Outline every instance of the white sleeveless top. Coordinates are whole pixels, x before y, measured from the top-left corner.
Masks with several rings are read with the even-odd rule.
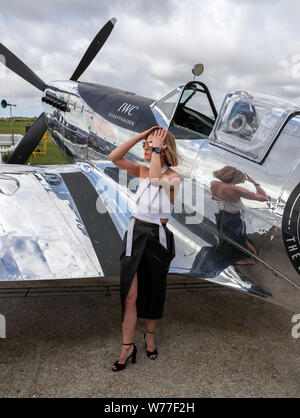
[[[133,215],[130,217],[127,235],[126,256],[131,256],[134,223],[136,218],[145,221],[157,224],[159,225],[159,239],[161,244],[167,249],[166,234],[160,219],[168,219],[171,217],[174,206],[171,202],[165,190],[161,187],[157,187],[151,184],[149,177],[145,177],[140,183],[135,195],[135,209]],[[162,174],[169,168],[166,164],[162,168]]]
[[[215,199],[215,200],[217,203],[219,210],[224,210],[227,212],[231,213],[235,213],[240,212],[242,220],[243,218],[244,220],[244,207],[242,202],[241,201],[237,202],[230,202],[223,200]]]
[[[134,213],[136,218],[144,219],[145,217],[151,221],[152,217],[161,219],[170,218],[173,210],[174,205],[170,201],[169,197],[166,191],[162,186],[158,187],[151,184],[149,177],[148,177],[141,180],[135,196],[135,202],[136,204]],[[166,164],[162,169],[162,174],[169,168]]]

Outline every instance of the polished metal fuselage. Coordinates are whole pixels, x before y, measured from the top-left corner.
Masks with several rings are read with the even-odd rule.
[[[299,234],[289,231],[291,212],[286,212],[287,202],[299,184],[300,128],[300,117],[295,117],[285,127],[273,145],[262,164],[240,155],[204,136],[193,139],[176,138],[177,147],[182,159],[181,165],[173,168],[185,179],[172,217],[168,225],[175,235],[176,255],[171,264],[170,273],[202,278],[264,298],[294,311],[300,310],[300,272],[297,262],[300,255],[298,248]],[[120,102],[108,110],[109,116],[98,113],[79,93],[78,82],[51,82],[44,94],[50,93],[67,103],[69,111],[64,112],[44,102],[44,110],[49,130],[57,146],[75,165],[51,168],[24,169],[10,181],[13,188],[15,183],[24,184],[24,196],[14,194],[16,208],[26,196],[26,190],[54,210],[38,209],[47,211],[47,219],[34,231],[27,231],[30,238],[24,249],[32,248],[32,263],[28,258],[23,258],[24,272],[29,268],[28,274],[12,275],[10,279],[43,278],[94,277],[106,275],[90,244],[85,227],[60,176],[63,170],[82,172],[94,186],[103,203],[108,209],[118,234],[122,237],[127,227],[130,212],[118,213],[109,209],[113,202],[118,208],[126,201],[132,202],[137,179],[132,179],[129,187],[119,184],[113,165],[107,156],[116,147],[140,132],[138,125],[143,118],[149,129],[153,124],[153,120],[168,127],[166,122],[156,116],[155,106],[150,105],[146,115],[144,110],[137,115],[141,107],[136,103],[134,95],[127,93],[125,101],[120,95]],[[247,238],[257,251],[255,255],[249,247],[235,241],[217,223],[218,209],[212,197],[211,182],[216,179],[212,173],[226,166],[232,166],[249,175],[263,188],[269,197],[268,201],[242,199],[244,208],[244,223]],[[201,256],[206,265],[220,263],[220,259],[207,255],[210,249],[219,248],[221,239],[238,251],[255,260],[255,264],[241,264],[227,261],[215,269],[197,270]],[[50,262],[43,262],[45,246],[40,252],[40,235],[53,247],[48,246],[48,253],[58,251],[66,236],[69,247],[68,254],[79,254],[60,270],[60,265],[49,267]],[[184,188],[190,183],[201,189],[203,198],[199,206],[183,205]],[[142,145],[138,144],[125,156],[135,162],[145,164]],[[62,216],[69,224],[69,234],[59,238],[59,226],[62,222]],[[199,215],[199,223],[188,223],[186,219],[191,213]],[[18,226],[20,235],[26,236],[20,219]],[[295,196],[294,205],[290,204],[291,210],[297,211],[298,201]],[[53,237],[45,232],[54,224]],[[40,198],[38,192],[36,188],[43,189],[44,200]],[[56,182],[46,182],[51,174]],[[248,184],[243,186],[254,192],[253,186]],[[20,251],[19,257],[24,257],[24,251]],[[11,200],[7,193],[7,206]],[[9,177],[9,168],[5,175]],[[40,264],[35,263],[35,256]],[[112,192],[114,188],[118,197]],[[36,240],[31,239],[34,233]]]

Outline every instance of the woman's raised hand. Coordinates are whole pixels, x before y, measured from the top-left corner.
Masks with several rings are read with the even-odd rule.
[[[253,179],[246,173],[245,172],[246,177],[246,181],[247,180],[252,183],[254,183],[252,184],[256,183],[254,179]]]
[[[147,130],[140,134],[142,140],[143,139],[147,139],[148,135],[152,133],[152,132],[161,128],[160,126],[153,126],[153,127]]]
[[[152,146],[155,147],[166,148],[166,146],[164,143],[164,141],[167,135],[167,131],[163,128],[158,128],[160,129],[156,129],[152,135]]]

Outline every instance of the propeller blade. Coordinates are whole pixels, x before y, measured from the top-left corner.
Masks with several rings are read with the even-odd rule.
[[[19,143],[13,153],[8,162],[10,164],[24,164],[30,156],[42,138],[47,129],[46,120],[45,122],[44,112],[39,117],[26,133],[25,135]]]
[[[77,81],[93,60],[100,50],[106,41],[110,34],[117,20],[113,18],[107,22],[99,32],[94,39],[87,50],[76,69],[72,76],[69,80]]]
[[[45,90],[46,84],[26,65],[16,56],[10,51],[2,44],[0,42],[0,55],[2,55],[2,59],[0,61],[4,64],[11,70],[27,81],[34,86],[43,91]]]

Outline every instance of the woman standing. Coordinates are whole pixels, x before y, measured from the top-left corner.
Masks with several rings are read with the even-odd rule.
[[[140,178],[140,183],[135,195],[136,209],[134,213],[130,218],[128,228],[123,239],[124,249],[120,257],[121,264],[120,275],[120,291],[122,311],[122,326],[123,342],[119,360],[114,363],[112,370],[117,371],[124,369],[129,358],[135,363],[137,350],[135,344],[133,343],[137,317],[146,318],[145,346],[149,359],[155,359],[158,355],[153,338],[154,330],[158,319],[162,317],[165,297],[167,275],[171,261],[175,256],[174,234],[165,226],[171,216],[178,187],[181,181],[181,176],[169,167],[178,165],[179,161],[175,140],[172,134],[159,127],[153,127],[122,144],[109,154],[109,158],[119,169],[126,170],[128,174]],[[143,140],[144,156],[144,161],[150,161],[150,166],[133,163],[123,157],[135,144]]]

